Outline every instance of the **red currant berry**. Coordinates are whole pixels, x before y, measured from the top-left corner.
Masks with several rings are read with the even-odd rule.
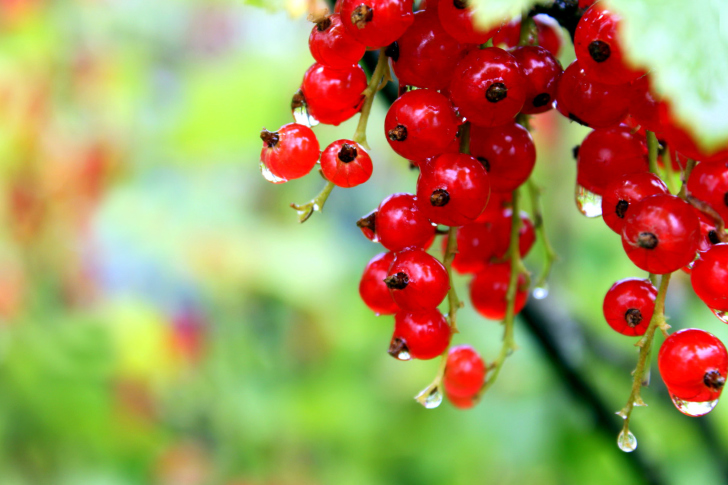
[[[319,144],[313,131],[304,125],[292,123],[282,126],[277,132],[270,132],[263,128],[260,135],[263,142],[263,147],[261,153],[261,169],[268,180],[275,183],[280,183],[288,180],[302,177],[309,173],[316,163],[319,156]]]
[[[578,61],[574,61],[562,74],[557,87],[557,108],[561,114],[583,125],[595,128],[605,128],[616,125],[627,115],[629,103],[629,85],[609,85],[588,80]]]
[[[592,192],[601,195],[605,194],[606,186],[628,174],[643,172],[649,172],[649,166],[646,142],[642,136],[632,132],[624,125],[611,128],[594,130],[586,136],[578,151],[577,164],[577,183]]]
[[[335,69],[316,63],[308,69],[304,76],[301,91],[310,115],[322,123],[336,125],[350,118],[359,111],[364,100],[363,92],[367,86],[367,79],[362,68],[356,65],[341,69]]]
[[[728,220],[728,161],[724,162],[712,163],[699,163],[690,174],[687,186],[689,193],[694,197],[706,203],[719,214],[724,221]]]
[[[553,108],[553,102],[555,98],[558,81],[563,72],[560,62],[545,48],[537,46],[524,46],[515,48],[511,53],[521,66],[526,79],[526,100],[521,111],[525,114],[535,114],[544,112]]]
[[[625,220],[622,235],[622,244],[630,260],[639,268],[655,274],[666,274],[677,270],[694,259],[700,240],[700,226],[698,218],[690,205],[679,198],[671,195],[654,195],[643,199],[632,206]]]
[[[474,222],[485,222],[500,216],[502,209],[512,206],[512,193],[506,193],[492,192],[488,203],[485,210],[481,214]]]
[[[621,234],[624,224],[624,220],[627,215],[631,205],[651,195],[668,194],[668,190],[664,182],[657,176],[648,172],[641,172],[626,175],[609,183],[604,190],[602,201],[602,217],[608,227],[618,234]]]
[[[395,316],[395,326],[389,349],[389,354],[400,360],[418,359],[423,360],[431,359],[440,355],[446,350],[450,342],[451,330],[446,320],[439,310],[432,309],[418,312],[410,312],[400,311]]]
[[[410,194],[398,193],[386,198],[379,206],[376,219],[376,233],[380,243],[386,248],[392,251],[398,251],[410,247],[422,247],[435,236],[435,228],[430,222],[426,215],[419,207],[414,196]]]
[[[320,164],[323,174],[326,178],[337,186],[347,188],[356,186],[365,183],[371,176],[373,169],[371,158],[361,145],[353,141],[344,139],[333,142],[322,152]]]
[[[633,68],[626,63],[619,42],[618,30],[621,17],[613,11],[605,8],[601,5],[597,5],[588,9],[579,21],[575,33],[574,41],[576,57],[583,68],[587,79],[606,84],[622,84],[631,82],[645,73]]]
[[[375,242],[379,242],[378,238],[376,234],[376,216],[379,209],[374,209],[374,210],[363,216],[357,221],[357,227],[359,227],[365,237],[371,241]]]
[[[378,48],[386,46],[398,39],[408,28],[412,23],[414,19],[412,0],[342,0],[341,15],[343,25],[357,41],[371,48]]]
[[[422,11],[416,13],[413,25],[391,46],[394,54],[392,58],[392,67],[401,85],[405,85],[442,90],[448,87],[455,67],[465,55],[467,46],[460,43],[445,32],[441,26],[438,17],[429,12]]]
[[[511,238],[510,236],[512,224],[512,208],[508,207],[501,210],[500,214],[488,222],[492,223],[491,232],[492,230],[494,253],[490,259],[501,260],[505,257],[509,247]],[[519,252],[522,258],[526,256],[535,242],[536,236],[534,225],[526,212],[522,211],[519,214],[521,221],[519,232]]]
[[[436,158],[432,163],[421,167],[421,172],[417,184],[417,201],[421,210],[434,223],[452,226],[460,226],[473,221],[480,215],[488,202],[490,190],[487,172],[481,163],[470,155],[445,153]]]
[[[470,44],[482,44],[490,40],[499,29],[482,30],[474,21],[474,13],[476,8],[469,5],[468,0],[443,0],[438,2],[438,9],[439,19],[445,31],[459,42]]]
[[[366,47],[354,39],[345,29],[338,14],[334,14],[320,19],[313,28],[309,38],[309,48],[312,55],[317,62],[332,68],[345,68],[358,63],[366,52]]]
[[[697,209],[695,210],[700,222],[700,240],[698,252],[703,252],[709,250],[713,245],[720,244],[725,237],[725,232],[723,232],[723,239],[715,221],[704,213]],[[689,273],[689,268],[682,268],[685,270]]]
[[[707,150],[699,147],[689,129],[674,118],[670,106],[665,102],[661,102],[658,108],[660,121],[663,131],[663,135],[668,144],[681,154],[688,158],[703,162],[719,162],[728,160],[728,144],[724,144],[711,150]]]
[[[443,377],[443,384],[446,391],[449,396],[465,397],[471,397],[478,393],[484,383],[486,372],[485,364],[478,352],[468,345],[462,345],[450,348]]]
[[[488,127],[501,125],[511,122],[525,104],[527,90],[525,77],[516,59],[510,54],[499,48],[474,49],[456,66],[450,85],[450,96],[453,103],[459,110],[460,114],[476,125]]]
[[[491,189],[495,192],[511,192],[524,183],[529,177],[535,165],[536,159],[536,152],[534,143],[529,131],[516,123],[511,123],[492,128],[483,128],[475,126],[471,128],[470,148],[471,154],[481,162],[488,173]]]
[[[402,310],[411,311],[425,310],[435,308],[441,303],[450,288],[448,274],[442,263],[422,249],[414,248],[397,253],[394,261],[388,272],[385,282],[390,291],[395,302]]]
[[[506,296],[511,273],[510,261],[505,263],[491,264],[476,274],[470,285],[470,298],[475,309],[485,318],[493,320],[501,320],[505,318],[507,306]],[[517,281],[517,291],[515,301],[515,314],[519,313],[525,305],[528,295],[525,276],[520,274]]]
[[[394,253],[388,252],[386,253],[380,253],[370,260],[364,270],[359,286],[359,293],[364,303],[373,311],[378,315],[387,315],[396,313],[399,309],[392,296],[389,289],[383,280],[387,277],[389,268],[394,260]]]
[[[721,341],[713,335],[700,329],[683,329],[672,334],[663,342],[658,355],[658,367],[663,380],[671,395],[680,400],[690,402],[707,402],[716,400],[720,397],[728,369],[728,354],[725,347]]]
[[[650,281],[636,278],[627,278],[617,282],[608,290],[603,303],[603,312],[606,320],[610,327],[621,334],[629,336],[639,336],[644,335],[654,312],[655,301],[657,294],[657,290]]]
[[[715,311],[724,312],[728,311],[728,244],[723,243],[713,245],[710,249],[700,254],[700,257],[694,263],[691,274],[691,283],[695,292],[702,301],[710,308]]]
[[[631,88],[629,92],[629,113],[636,121],[640,126],[647,130],[660,133],[662,129],[659,117],[659,100],[653,93],[650,86],[650,79],[648,74],[640,77],[631,83]]]
[[[462,409],[469,409],[473,407],[476,402],[476,398],[473,396],[462,397],[456,396],[449,394],[446,389],[445,394],[452,405],[457,408]]]
[[[564,42],[560,27],[557,21],[553,18],[545,14],[537,14],[533,18],[537,31],[538,45],[550,52],[554,57],[558,57]],[[503,45],[509,48],[513,48],[519,45],[520,41],[521,27],[520,16],[501,28],[493,38],[493,45]]]
[[[451,104],[445,96],[435,91],[424,89],[417,89],[404,94],[395,101],[390,108],[385,119],[384,128],[389,144],[396,153],[405,158],[419,162],[445,152],[448,147],[456,137],[458,126],[458,122]]]

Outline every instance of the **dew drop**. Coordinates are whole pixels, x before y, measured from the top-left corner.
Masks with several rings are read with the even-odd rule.
[[[674,396],[675,395],[670,394],[672,400],[677,409],[684,414],[691,417],[698,417],[707,414],[714,409],[718,402],[718,399],[704,402],[695,402],[685,401]]]
[[[541,286],[539,286],[534,288],[532,292],[533,298],[540,300],[544,299],[548,296],[549,292],[548,286],[545,284]]]
[[[728,312],[720,310],[712,309],[711,310],[715,316],[724,323],[728,323]]]
[[[575,199],[578,210],[585,216],[590,218],[602,216],[601,202],[603,197],[592,192],[577,184],[575,191]]]
[[[279,184],[287,182],[288,180],[277,176],[273,174],[265,164],[261,161],[260,166],[261,172],[264,178],[268,181],[275,184]]]
[[[615,414],[619,416],[623,419],[625,419],[627,418],[627,414],[622,410],[619,411],[615,413]]]
[[[617,440],[618,447],[624,452],[630,452],[634,451],[637,447],[637,441],[633,433],[629,431],[625,434],[623,429],[619,434]]]
[[[303,105],[292,110],[293,117],[295,122],[306,126],[311,128],[319,124],[319,122],[317,119],[310,115],[305,105]]]
[[[419,403],[427,409],[432,409],[436,408],[441,404],[443,400],[443,396],[440,390],[439,386],[433,387],[428,387],[418,394],[415,398]]]
[[[404,349],[400,351],[395,355],[395,358],[402,361],[406,361],[411,360],[411,356],[407,349]]]

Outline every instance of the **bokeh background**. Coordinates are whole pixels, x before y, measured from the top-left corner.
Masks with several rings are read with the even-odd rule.
[[[616,448],[617,411],[628,396],[636,353],[632,340],[613,333],[601,316],[602,297],[616,279],[644,275],[628,262],[618,238],[598,219],[585,219],[575,209],[573,148],[588,131],[550,112],[533,121],[538,150],[537,181],[544,187],[545,225],[561,258],[553,270],[548,299],[528,307],[537,324],[516,323],[519,349],[507,362],[499,381],[474,410],[458,411],[448,404],[426,411],[411,398],[433,378],[438,362],[397,362],[386,354],[392,328],[392,317],[375,317],[359,300],[357,287],[365,263],[381,249],[363,238],[353,222],[394,191],[413,191],[417,175],[387,147],[382,127],[386,103],[376,100],[368,132],[376,173],[364,187],[334,191],[324,211],[300,226],[288,203],[307,201],[323,184],[318,174],[282,185],[268,184],[259,173],[260,129],[290,123],[289,99],[312,60],[306,46],[311,25],[302,15],[306,2],[271,2],[266,10],[230,0],[1,0],[0,13],[0,484],[181,485],[528,483],[549,484],[723,483],[727,481],[728,408],[720,405],[708,416],[692,420],[674,409],[656,371],[643,395],[650,407],[635,410],[632,428],[641,446],[629,455]],[[726,328],[693,295],[682,275],[671,284],[667,308],[674,328],[698,326],[723,337]],[[454,343],[471,343],[490,361],[500,348],[500,324],[480,318],[466,304]],[[322,145],[353,134],[356,118],[338,127],[316,127]],[[526,263],[537,274],[543,249],[537,243]],[[467,294],[467,279],[457,279],[461,297]],[[562,64],[574,55],[567,42]]]

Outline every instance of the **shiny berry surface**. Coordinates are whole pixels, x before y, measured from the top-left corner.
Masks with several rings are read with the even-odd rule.
[[[322,123],[327,124],[337,125],[353,116],[359,111],[364,100],[363,92],[367,86],[367,78],[362,68],[357,65],[341,69],[335,69],[316,63],[306,71],[301,88],[310,115]]]
[[[413,6],[413,0],[343,0],[341,6],[341,16],[342,22],[347,31],[359,42],[371,48],[377,48],[389,45],[400,37],[414,21]]]
[[[498,27],[488,30],[484,30],[477,25],[474,20],[475,7],[468,5],[467,0],[442,0],[438,2],[438,14],[440,22],[445,31],[459,42],[471,44],[483,44],[493,37],[498,30]]]
[[[721,341],[713,335],[700,329],[690,329],[680,330],[672,334],[663,342],[658,355],[658,365],[661,376],[669,392],[676,398],[690,402],[708,402],[719,398],[723,387],[728,369],[728,354],[725,347]]]
[[[630,260],[639,268],[655,274],[664,274],[676,271],[693,260],[699,245],[700,237],[700,223],[691,206],[679,198],[671,195],[654,195],[643,199],[632,206],[625,220],[622,235],[622,244]]]
[[[366,52],[366,47],[351,36],[343,26],[339,14],[334,14],[320,20],[312,29],[309,39],[309,48],[313,57],[318,63],[333,68],[345,68],[357,64]]]
[[[621,334],[629,336],[643,336],[653,315],[657,290],[650,281],[636,278],[628,278],[616,282],[606,293],[603,303],[603,314],[610,327]]]
[[[439,90],[448,88],[455,66],[465,56],[467,45],[462,44],[445,32],[440,23],[438,17],[430,12],[421,11],[416,13],[414,23],[396,42],[395,55],[392,59],[392,67],[401,85],[406,85]]]
[[[304,125],[293,123],[282,126],[275,132],[270,132],[264,129],[261,133],[261,139],[263,139],[263,147],[261,151],[261,162],[273,176],[282,182],[302,177],[309,173],[316,163],[319,157],[319,143],[313,131]]]
[[[392,251],[398,251],[410,247],[422,247],[435,236],[435,228],[430,222],[425,213],[419,208],[413,195],[404,193],[398,193],[385,198],[379,206],[376,219],[376,233],[380,243],[386,248]]]
[[[491,264],[476,274],[470,285],[470,298],[474,307],[483,317],[493,320],[501,320],[505,318],[507,305],[506,300],[506,295],[511,273],[510,262],[505,263]],[[528,297],[525,276],[519,275],[517,282],[517,289],[515,301],[515,314],[519,313],[525,305]]]
[[[393,263],[389,269],[385,282],[389,289],[395,302],[402,310],[411,311],[425,310],[435,308],[441,303],[450,288],[449,279],[445,268],[442,263],[422,249],[414,248],[397,253]]]
[[[452,226],[460,226],[473,221],[480,215],[488,202],[490,191],[488,175],[483,166],[479,161],[470,155],[445,153],[437,158],[431,163],[421,167],[421,172],[417,182],[417,202],[423,213],[434,223]]]
[[[638,78],[632,82],[629,92],[629,113],[644,129],[658,133],[662,131],[662,127],[659,116],[659,99],[653,94],[650,83],[649,75],[645,75]]]
[[[522,46],[510,51],[522,68],[526,81],[526,100],[520,112],[527,114],[538,114],[552,109],[555,98],[558,81],[563,72],[562,66],[552,53],[542,47],[536,46]]]
[[[487,127],[497,126],[511,122],[521,109],[526,99],[526,80],[521,68],[514,56],[499,48],[490,48],[472,50],[456,67],[450,85],[450,96],[453,103],[462,115],[474,124]]]
[[[471,154],[482,163],[489,176],[491,190],[495,192],[511,192],[524,183],[530,176],[536,161],[536,149],[532,138],[528,130],[516,123],[509,123],[501,126],[490,128],[484,128],[475,126],[471,128],[470,148]]]
[[[448,395],[460,397],[472,397],[478,392],[484,383],[486,372],[485,364],[478,352],[468,345],[452,346],[448,354],[443,380],[443,384]]]
[[[532,17],[536,26],[538,41],[538,45],[545,49],[555,57],[559,57],[564,41],[560,26],[555,19],[545,14],[539,14]],[[520,42],[521,26],[520,17],[506,24],[497,32],[493,38],[493,45],[503,45],[508,48],[513,48],[518,46]]]
[[[687,187],[689,194],[708,204],[711,208],[717,212],[724,221],[728,220],[728,160],[724,162],[710,163],[699,163],[692,171],[689,178]]]
[[[323,175],[329,180],[337,186],[347,188],[356,186],[366,182],[371,176],[373,169],[371,158],[363,147],[354,141],[345,139],[343,140],[338,140],[329,145],[322,153],[320,162]]]
[[[445,152],[449,145],[455,140],[459,124],[450,101],[443,95],[435,91],[427,89],[417,89],[406,93],[399,97],[388,110],[384,125],[385,134],[392,149],[402,157],[420,162]]]
[[[445,394],[449,402],[455,407],[459,409],[468,409],[472,408],[476,404],[475,397],[469,396],[464,397],[456,396],[449,394],[446,389]]]
[[[384,315],[395,314],[399,309],[392,297],[389,289],[383,280],[387,277],[389,268],[394,260],[394,253],[390,252],[378,254],[371,259],[366,266],[362,275],[359,286],[359,294],[365,304],[374,312],[379,315]]]
[[[700,253],[700,257],[696,260],[691,272],[691,283],[694,290],[697,295],[709,308],[723,312],[728,311],[728,244],[724,243],[714,245],[705,252]]]
[[[559,81],[557,89],[557,108],[562,115],[583,125],[595,128],[604,128],[616,125],[627,115],[629,104],[629,84],[609,85],[592,81],[586,78],[585,74],[578,61],[574,61],[566,68]]]
[[[397,357],[401,360],[409,360],[405,357],[406,353],[410,358],[424,360],[435,358],[444,352],[449,345],[451,334],[450,328],[445,318],[438,309],[416,312],[399,311],[395,316],[395,325],[389,351],[392,356]]]
[[[644,172],[649,172],[646,141],[639,133],[633,133],[625,125],[611,128],[594,130],[586,136],[579,150],[577,160],[577,183],[590,191],[600,195],[604,194],[607,186],[614,181],[619,179],[628,174]]]
[[[618,234],[622,233],[625,218],[629,212],[631,205],[649,196],[668,193],[667,186],[659,177],[649,172],[641,172],[626,175],[609,183],[604,190],[602,201],[602,217],[607,226]]]

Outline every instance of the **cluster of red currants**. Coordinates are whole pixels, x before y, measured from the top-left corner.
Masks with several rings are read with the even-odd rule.
[[[627,279],[616,283],[605,296],[604,313],[610,326],[624,335],[642,336],[640,360],[643,368],[657,327],[665,331],[664,296],[671,272],[682,269],[691,273],[696,294],[723,320],[728,308],[728,246],[723,221],[728,214],[728,146],[706,154],[671,113],[670,104],[653,93],[649,75],[626,62],[619,39],[620,15],[593,1],[578,0],[580,18],[574,34],[575,61],[564,70],[557,58],[564,42],[558,22],[545,14],[507,20],[488,31],[474,23],[474,8],[468,0],[423,0],[414,12],[412,0],[338,0],[334,13],[317,16],[308,44],[316,63],[308,69],[291,105],[298,122],[338,124],[362,112],[354,139],[335,140],[322,153],[310,127],[295,122],[273,132],[263,129],[262,171],[268,180],[278,183],[306,175],[317,163],[330,186],[353,187],[369,180],[373,170],[364,135],[371,99],[388,79],[390,65],[400,85],[399,95],[387,112],[383,130],[392,149],[420,171],[415,193],[394,193],[357,223],[366,237],[389,250],[375,256],[366,266],[359,286],[363,302],[379,315],[395,315],[389,353],[400,360],[444,358],[433,392],[441,386],[455,407],[471,407],[503,361],[487,365],[471,346],[449,347],[459,301],[451,288],[452,270],[471,275],[470,300],[481,316],[509,324],[527,302],[529,279],[521,263],[537,238],[534,223],[518,207],[518,188],[528,181],[536,161],[536,150],[528,128],[528,117],[556,108],[565,117],[593,129],[577,149],[577,207],[588,216],[602,215],[605,223],[621,237],[624,249],[636,266],[652,275],[663,275],[659,292],[650,279]],[[693,329],[674,333],[663,343],[658,360],[661,373],[679,410],[694,416],[708,412],[718,400],[728,369],[728,356],[722,342],[705,331]],[[369,82],[359,63],[367,49],[380,49],[380,60]],[[674,196],[660,176],[661,169],[669,183],[675,171],[682,171],[684,185]],[[442,262],[427,252],[438,233],[444,233]],[[320,210],[330,189],[314,200],[313,210]],[[627,418],[639,396],[638,388],[623,413]],[[450,307],[447,318],[437,309],[447,296]]]

